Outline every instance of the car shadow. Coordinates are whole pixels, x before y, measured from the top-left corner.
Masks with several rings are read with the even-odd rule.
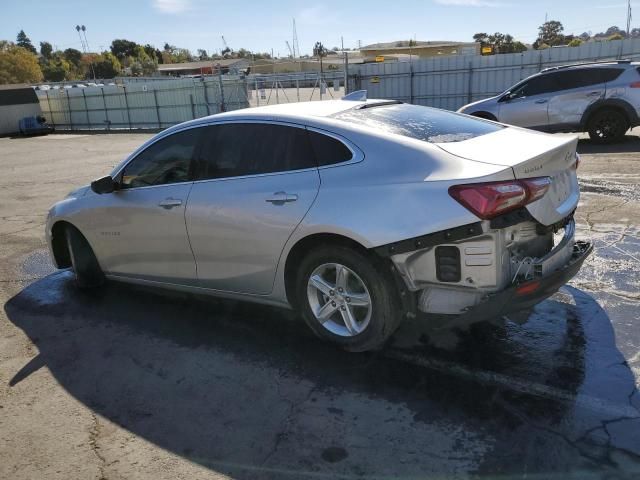
[[[577,149],[578,153],[583,154],[619,153],[636,153],[640,152],[640,136],[636,135],[626,135],[621,141],[613,144],[598,144],[593,142],[589,139],[579,139]]]
[[[29,380],[29,375],[45,365],[62,387],[97,414],[152,443],[217,472],[241,479],[270,478],[411,476],[503,473],[517,475],[524,471],[549,473],[604,468],[612,446],[591,438],[589,430],[614,414],[607,409],[619,400],[606,396],[611,387],[627,394],[636,384],[632,373],[616,375],[614,385],[601,372],[620,359],[613,336],[601,334],[611,327],[606,314],[588,294],[572,289],[575,306],[559,300],[546,301],[532,312],[526,328],[509,323],[506,328],[480,327],[465,332],[452,350],[433,347],[421,322],[405,322],[386,349],[369,354],[350,354],[318,341],[292,313],[275,308],[155,291],[113,283],[94,293],[77,292],[69,272],[56,272],[24,288],[4,305],[7,317],[35,343],[40,353],[16,372],[8,388]],[[585,399],[584,385],[591,385],[588,395],[605,395],[596,408]],[[105,446],[100,449],[103,457],[120,453]],[[589,354],[595,341],[598,354]],[[597,374],[596,386],[589,377]]]

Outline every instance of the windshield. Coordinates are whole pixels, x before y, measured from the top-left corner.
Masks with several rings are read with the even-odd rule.
[[[503,126],[483,120],[471,118],[461,115],[437,109],[407,104],[395,104],[352,109],[335,114],[333,118],[352,123],[363,125],[376,129],[432,143],[446,143],[463,141],[503,129]]]

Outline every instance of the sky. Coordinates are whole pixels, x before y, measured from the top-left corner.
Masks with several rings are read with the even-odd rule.
[[[340,46],[342,36],[345,47],[354,48],[372,43],[407,39],[472,41],[472,34],[479,32],[493,33],[497,31],[511,34],[517,39],[530,44],[535,40],[538,26],[547,18],[562,21],[566,33],[601,32],[613,24],[626,29],[626,0],[424,0],[420,1],[396,0],[317,0],[313,2],[296,0],[140,0],[93,2],[85,0],[51,1],[22,0],[3,2],[0,24],[0,39],[14,40],[19,30],[23,29],[37,48],[40,41],[48,41],[60,49],[73,48],[82,49],[75,26],[84,24],[91,51],[106,50],[114,38],[124,38],[142,44],[150,43],[161,49],[165,43],[192,50],[203,49],[210,53],[223,49],[222,34],[232,49],[246,48],[253,51],[273,51],[277,55],[286,56],[288,52],[285,41],[292,42],[292,19],[295,18],[301,54],[310,53],[316,40],[328,47]],[[632,21],[632,27],[640,27],[640,0],[632,1],[636,20]]]

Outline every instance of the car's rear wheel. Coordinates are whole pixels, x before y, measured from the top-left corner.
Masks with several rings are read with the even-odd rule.
[[[625,115],[619,111],[614,109],[604,109],[595,113],[589,120],[587,129],[590,137],[594,143],[605,144],[620,141],[624,136],[629,127],[629,123]]]
[[[65,232],[69,254],[71,261],[76,283],[79,288],[86,289],[98,287],[104,283],[104,276],[96,257],[90,245],[83,235],[75,227],[67,227]]]
[[[336,344],[350,351],[366,351],[381,347],[397,327],[401,318],[401,311],[392,281],[379,264],[364,253],[352,248],[342,246],[320,247],[304,257],[298,270],[297,280],[296,303],[305,321],[318,337]]]

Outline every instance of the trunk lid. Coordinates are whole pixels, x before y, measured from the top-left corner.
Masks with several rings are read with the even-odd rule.
[[[577,206],[579,198],[579,189],[575,166],[576,158],[577,136],[551,135],[515,127],[508,127],[497,132],[458,142],[436,144],[439,148],[459,157],[480,162],[511,167],[516,179],[549,176],[552,181],[548,192],[542,198],[526,206],[530,214],[542,224],[549,225],[559,222],[570,214]]]

